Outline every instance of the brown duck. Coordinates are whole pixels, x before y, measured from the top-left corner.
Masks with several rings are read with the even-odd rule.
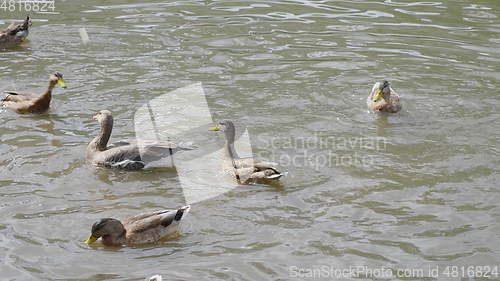
[[[161,210],[161,211],[145,213],[130,217],[122,221],[111,218],[105,218],[100,220],[92,225],[91,233],[85,242],[90,245],[100,238],[105,246],[128,246],[147,243],[157,242],[166,236],[180,231],[180,224],[181,220],[190,209],[190,206],[185,206],[175,210]]]
[[[229,120],[220,121],[218,126],[208,129],[212,131],[224,131],[226,143],[225,147],[225,151],[227,159],[224,159],[224,169],[226,173],[233,174],[239,184],[246,184],[271,180],[278,180],[284,175],[276,169],[276,163],[257,160],[250,157],[248,158],[240,158],[237,153],[234,146],[235,136],[235,127],[233,122]]]
[[[184,147],[171,142],[161,141],[142,142],[140,146],[138,144],[121,141],[108,146],[108,142],[110,138],[113,126],[113,120],[112,113],[107,110],[102,110],[92,117],[100,123],[100,132],[88,145],[86,151],[86,159],[95,166],[99,166],[111,168],[119,168],[131,170],[142,169],[149,163],[159,160],[166,157],[170,157],[175,153],[182,150],[191,150],[191,147]]]
[[[56,73],[50,76],[49,84],[47,89],[41,94],[37,95],[37,94],[17,92],[13,91],[6,91],[7,96],[2,100],[2,104],[7,107],[21,114],[34,113],[40,113],[45,111],[49,108],[52,96],[52,90],[58,83],[61,87],[66,88],[63,79],[63,75],[57,71]]]
[[[369,108],[373,110],[391,113],[395,113],[401,110],[402,107],[400,102],[400,98],[398,94],[392,89],[388,81],[383,81],[382,83],[380,82],[375,83],[372,89],[370,94],[367,99],[367,104]]]
[[[9,48],[16,46],[23,42],[29,34],[29,28],[31,25],[31,21],[28,15],[23,23],[19,24],[12,23],[4,30],[0,31],[0,49]]]

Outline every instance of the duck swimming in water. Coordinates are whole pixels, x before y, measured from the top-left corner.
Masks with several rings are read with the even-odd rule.
[[[32,23],[28,15],[23,23],[19,24],[12,23],[4,30],[0,31],[0,49],[9,48],[16,46],[23,42],[29,34],[29,28]]]
[[[164,210],[153,212],[143,213],[135,216],[129,217],[122,221],[111,218],[104,218],[96,222],[92,226],[91,233],[85,242],[89,245],[95,242],[100,238],[105,246],[130,246],[139,244],[156,242],[169,235],[180,231],[180,222],[190,210],[190,206],[185,206],[175,210]]]
[[[108,142],[110,138],[113,127],[113,117],[111,112],[107,110],[102,110],[92,117],[99,122],[101,128],[99,133],[88,145],[86,151],[86,159],[95,166],[99,166],[111,168],[119,168],[131,170],[142,169],[149,163],[159,160],[165,157],[170,157],[175,153],[184,150],[190,150],[194,148],[190,147],[184,147],[172,142],[164,141],[159,141],[143,142],[140,146],[136,143],[130,143],[125,141],[121,141],[108,146]]]
[[[373,87],[370,94],[367,99],[367,104],[370,109],[383,112],[394,113],[400,111],[402,107],[400,102],[400,98],[398,94],[392,89],[388,81],[376,82]]]
[[[57,71],[56,73],[50,76],[48,88],[41,94],[26,93],[13,91],[6,91],[6,97],[2,99],[2,104],[6,107],[11,109],[21,114],[34,113],[40,113],[45,111],[49,108],[52,96],[52,92],[55,86],[59,84],[62,88],[66,88],[65,84],[63,80],[63,75]]]
[[[276,169],[277,164],[272,162],[259,161],[250,157],[246,158],[240,158],[237,153],[234,146],[235,136],[235,127],[233,122],[229,120],[225,120],[218,123],[218,126],[211,128],[210,131],[223,131],[225,136],[225,150],[226,158],[224,162],[224,168],[225,172],[233,174],[236,178],[239,184],[248,184],[253,182],[257,182],[271,180],[278,180],[284,175]]]

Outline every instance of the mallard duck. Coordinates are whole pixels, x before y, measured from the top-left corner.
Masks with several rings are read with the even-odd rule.
[[[143,213],[135,216],[129,217],[122,221],[112,218],[104,218],[96,222],[92,226],[91,233],[84,242],[89,245],[95,242],[100,238],[105,246],[128,246],[156,242],[160,240],[167,235],[175,233],[180,230],[180,223],[185,214],[190,210],[190,206],[185,206],[175,210],[164,210],[153,212]]]
[[[161,159],[168,156],[172,156],[175,153],[182,150],[190,150],[194,148],[181,146],[172,142],[162,141],[142,142],[140,147],[138,144],[121,141],[108,146],[107,144],[110,138],[113,126],[113,120],[112,113],[107,110],[102,110],[92,117],[100,123],[100,132],[88,145],[86,151],[86,159],[91,163],[97,166],[101,166],[111,168],[119,168],[131,170],[140,169],[144,168],[147,164]]]
[[[49,108],[52,96],[52,90],[58,83],[62,88],[66,88],[65,84],[63,80],[63,75],[57,71],[56,73],[50,76],[48,88],[41,94],[37,95],[37,94],[17,92],[13,91],[6,91],[7,96],[2,100],[2,104],[7,107],[21,114],[32,113],[40,113],[45,111]]]
[[[23,42],[26,37],[28,36],[29,32],[29,28],[31,25],[31,21],[28,15],[25,21],[21,24],[17,24],[13,23],[9,25],[6,29],[0,32],[0,49],[13,47]]]
[[[392,89],[388,81],[383,81],[382,83],[378,82],[374,84],[370,94],[367,99],[367,104],[370,109],[384,112],[395,113],[401,110],[401,106],[400,99],[399,95]]]
[[[211,131],[223,131],[225,135],[225,151],[227,158],[224,164],[224,170],[234,175],[239,184],[247,184],[264,180],[276,180],[281,178],[284,175],[276,169],[277,164],[272,162],[259,161],[250,157],[248,158],[240,158],[234,148],[235,134],[235,127],[233,122],[229,120],[223,120],[215,127],[208,129]]]

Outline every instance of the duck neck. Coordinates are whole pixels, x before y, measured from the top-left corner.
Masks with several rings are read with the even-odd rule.
[[[121,246],[126,244],[126,230],[121,223],[121,231],[116,234],[110,234],[103,236],[102,237],[102,241],[105,246]]]
[[[54,88],[57,82],[57,81],[50,80],[47,88],[43,94],[42,92],[41,99],[46,100],[50,102],[53,88]]]
[[[107,144],[110,138],[113,126],[113,120],[112,116],[107,116],[106,118],[102,120],[99,134],[93,140],[90,144],[89,147],[94,150],[101,151],[102,151],[106,150]]]
[[[226,132],[225,130],[226,140],[226,146],[227,152],[229,156],[232,160],[238,159],[239,158],[235,149],[234,145],[235,137],[235,133],[234,128],[229,128]]]

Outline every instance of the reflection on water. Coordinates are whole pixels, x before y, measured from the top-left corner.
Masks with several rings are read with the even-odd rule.
[[[57,2],[55,13],[32,13],[33,27],[29,42],[22,47],[0,52],[0,90],[39,91],[49,73],[63,72],[69,89],[55,92],[49,113],[38,116],[20,116],[2,109],[0,135],[0,272],[4,280],[141,280],[159,273],[166,279],[303,280],[293,268],[304,270],[321,267],[418,268],[479,265],[491,265],[498,257],[498,193],[494,184],[498,179],[499,134],[494,125],[498,121],[499,53],[498,1],[349,1],[177,1],[148,3],[122,0],[105,3],[101,1]],[[91,224],[102,216],[122,218],[139,212],[182,206],[186,202],[176,169],[158,168],[132,172],[90,168],[84,161],[84,149],[99,127],[91,118],[96,111],[109,108],[116,118],[112,140],[134,139],[134,112],[146,102],[171,91],[201,81],[214,121],[232,119],[248,129],[253,153],[263,159],[280,160],[279,156],[302,160],[295,163],[281,161],[287,173],[279,186],[255,185],[239,187],[213,199],[193,204],[183,236],[153,245],[109,250],[88,248],[83,242]],[[395,116],[368,112],[365,102],[374,81],[388,79],[402,98],[403,110]],[[313,140],[315,135],[353,140],[380,137],[387,141],[384,149],[322,146]],[[371,157],[369,166],[360,162],[316,162],[323,155]],[[283,141],[313,139],[311,147],[282,146]],[[25,17],[25,12],[2,12],[2,22]],[[84,45],[78,31],[84,27],[90,40]]]

